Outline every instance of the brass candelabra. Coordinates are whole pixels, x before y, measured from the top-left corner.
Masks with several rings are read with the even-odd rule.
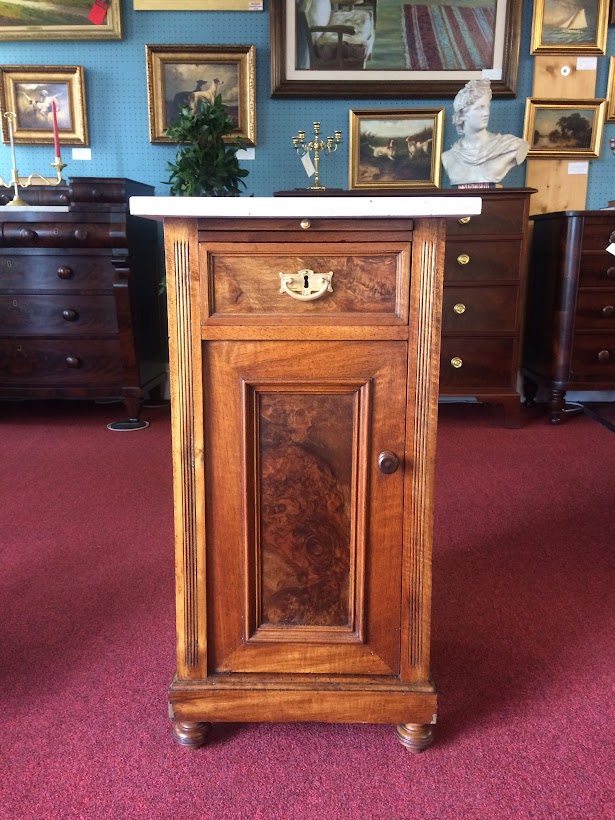
[[[314,154],[313,162],[314,176],[314,183],[307,188],[310,190],[325,190],[325,186],[322,186],[320,182],[320,166],[321,154],[331,154],[335,152],[342,139],[341,131],[335,131],[334,136],[330,136],[325,139],[320,139],[320,122],[313,122],[313,138],[307,142],[305,139],[305,131],[299,130],[296,136],[292,137],[293,145],[297,153],[305,163],[306,158],[311,165],[310,151]],[[309,166],[310,165],[306,165],[306,170]]]
[[[26,188],[32,185],[34,179],[38,179],[44,184],[52,186],[56,186],[63,182],[62,172],[66,165],[62,163],[60,156],[56,156],[53,163],[49,163],[55,170],[57,175],[57,179],[49,179],[37,173],[30,174],[25,181],[20,181],[16,163],[13,129],[13,121],[16,120],[16,113],[9,111],[3,113],[8,122],[9,136],[12,163],[11,178],[9,182],[5,182],[0,175],[0,185],[8,189],[12,187],[14,190],[14,197],[6,206],[26,206],[29,204],[19,196],[19,188]]]

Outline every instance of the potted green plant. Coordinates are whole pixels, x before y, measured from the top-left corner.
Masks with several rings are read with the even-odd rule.
[[[240,187],[246,187],[243,179],[250,172],[240,167],[236,154],[239,149],[245,147],[245,143],[238,137],[233,144],[225,144],[224,137],[235,131],[235,125],[222,102],[221,96],[217,95],[212,101],[201,100],[194,111],[188,105],[182,106],[179,116],[167,127],[166,135],[181,146],[178,151],[174,162],[168,162],[167,166],[170,176],[166,184],[170,185],[170,195],[175,196],[240,196]]]

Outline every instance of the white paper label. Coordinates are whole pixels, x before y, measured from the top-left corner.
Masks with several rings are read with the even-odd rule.
[[[313,176],[315,173],[315,169],[311,158],[308,152],[305,152],[301,158],[301,162],[302,162],[306,172],[307,176]]]
[[[255,147],[247,147],[249,148],[237,150],[236,154],[237,158],[241,160],[255,160]]]
[[[576,62],[576,66],[577,70],[597,70],[597,57],[588,56],[590,57],[578,57]]]
[[[248,5],[248,10],[251,11],[262,11],[263,9],[263,4],[262,0],[252,0]]]
[[[79,148],[72,148],[72,160],[91,160],[92,157],[91,152],[91,148],[87,147],[83,147]]]
[[[588,175],[589,163],[586,161],[577,161],[575,162],[568,162],[568,175]]]
[[[606,251],[615,256],[615,244],[611,243],[606,249]]]
[[[483,69],[481,72],[481,76],[483,79],[487,79],[495,81],[498,81],[502,79],[502,70],[499,68],[495,68],[493,69]]]

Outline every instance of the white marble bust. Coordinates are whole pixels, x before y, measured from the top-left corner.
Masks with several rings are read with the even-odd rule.
[[[529,147],[526,141],[513,135],[503,135],[487,131],[492,93],[489,80],[471,80],[459,91],[454,100],[453,123],[461,137],[450,149],[442,154],[442,163],[452,185],[490,182],[499,183],[511,169],[525,160]]]

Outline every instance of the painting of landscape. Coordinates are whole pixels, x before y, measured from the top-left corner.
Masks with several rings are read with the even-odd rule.
[[[89,40],[122,39],[120,0],[111,0],[107,11],[101,6],[96,6],[93,0],[71,0],[36,2],[29,0],[0,0],[0,40]]]

